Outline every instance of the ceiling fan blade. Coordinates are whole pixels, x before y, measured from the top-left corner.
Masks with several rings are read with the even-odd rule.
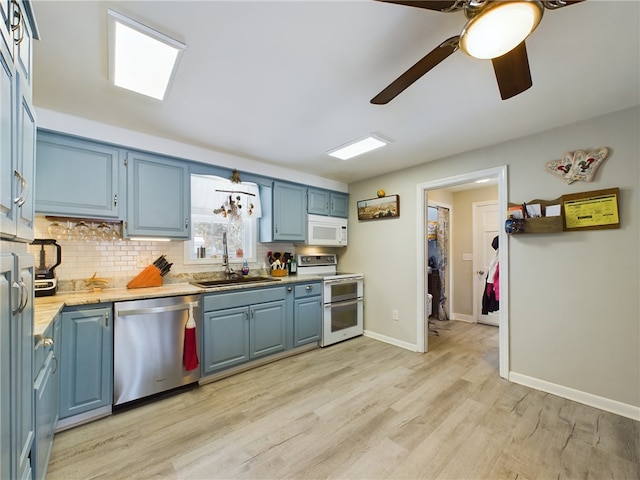
[[[532,86],[532,82],[525,42],[523,42],[503,56],[492,59],[495,74],[502,100],[506,100],[523,92]]]
[[[441,1],[437,0],[431,1],[433,0],[424,1],[426,0],[377,0],[377,1],[415,7],[438,11],[449,11],[455,5],[459,3],[454,0],[445,0]]]
[[[395,80],[371,100],[371,103],[379,105],[386,104],[402,92],[420,78],[457,50],[459,43],[459,36],[455,36],[446,40],[430,52]]]

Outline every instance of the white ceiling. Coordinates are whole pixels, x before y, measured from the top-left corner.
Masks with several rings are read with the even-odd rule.
[[[527,44],[534,87],[507,101],[500,100],[491,63],[470,58],[458,51],[384,107],[370,104],[370,99],[441,41],[458,33],[465,22],[463,13],[443,13],[372,1],[172,1],[112,2],[35,0],[34,7],[41,38],[34,46],[34,102],[36,106],[268,163],[347,183],[640,104],[640,2],[591,0],[547,13]],[[170,93],[163,103],[109,85],[107,51],[107,8],[112,8],[188,44]],[[345,162],[326,156],[327,151],[374,131],[394,140],[390,146]]]

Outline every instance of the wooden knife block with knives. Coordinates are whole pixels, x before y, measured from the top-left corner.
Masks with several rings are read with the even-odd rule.
[[[172,265],[172,263],[167,262],[165,255],[163,255],[155,260],[152,265],[148,265],[145,269],[127,284],[127,288],[136,288],[155,287],[163,285],[163,279],[162,277],[168,273]]]

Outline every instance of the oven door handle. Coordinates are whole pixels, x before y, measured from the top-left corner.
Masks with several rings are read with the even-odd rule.
[[[364,302],[362,298],[357,298],[357,299],[339,302],[327,303],[324,304],[324,306],[329,308],[338,307],[344,307]]]
[[[328,285],[342,283],[356,283],[360,281],[362,281],[362,277],[349,277],[351,278],[330,279],[325,279],[323,284]]]

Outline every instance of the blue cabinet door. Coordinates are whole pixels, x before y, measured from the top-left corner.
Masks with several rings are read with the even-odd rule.
[[[8,48],[0,39],[0,236],[8,238],[15,238],[17,208],[15,200],[17,196],[14,190],[16,184],[14,180],[16,166],[15,123],[14,119],[15,109],[15,104],[17,100],[15,76],[15,71]]]
[[[11,450],[11,424],[12,420],[11,401],[11,340],[10,329],[13,318],[13,311],[16,301],[12,286],[14,282],[14,257],[10,254],[0,254],[0,479],[11,478],[12,455]]]
[[[6,46],[11,45],[11,38],[9,26],[9,14],[10,0],[0,0],[0,43],[4,43]]]
[[[320,340],[322,311],[322,305],[320,297],[311,297],[313,298],[298,299],[294,301],[294,346],[296,347],[310,343],[317,342]]]
[[[348,194],[319,189],[308,189],[307,194],[307,212],[311,214],[324,215],[347,218],[348,216]]]
[[[307,192],[307,212],[311,214],[322,215],[329,215],[330,207],[330,192],[325,190],[313,189],[309,189]]]
[[[20,193],[21,198],[18,203],[16,238],[23,241],[32,241],[34,237],[34,209],[35,203],[34,198],[35,190],[34,186],[35,182],[36,140],[36,122],[34,110],[31,100],[31,90],[24,76],[17,75],[18,86],[17,119],[17,169],[19,173]]]
[[[162,237],[178,239],[189,239],[190,197],[190,180],[188,164],[184,162],[160,156],[134,152],[127,152],[127,215],[125,232],[127,236]]]
[[[30,454],[34,436],[33,379],[33,258],[30,254],[10,254],[0,254],[0,478],[30,478],[31,474]]]
[[[12,438],[13,442],[13,458],[17,460],[17,470],[13,473],[13,477],[26,478],[31,478],[31,462],[30,453],[34,438],[33,359],[34,355],[33,334],[33,303],[34,257],[30,254],[15,255],[17,280],[20,287],[20,304],[14,311],[11,327],[12,359],[12,411],[14,430]]]
[[[35,346],[34,376],[35,418],[35,435],[31,453],[33,472],[33,479],[45,479],[53,442],[58,416],[59,347],[60,331],[60,318],[59,314],[49,326]]]
[[[119,160],[120,152],[116,147],[63,135],[40,131],[37,135],[36,180],[37,186],[35,210],[44,214],[96,218],[117,219],[121,217],[119,208],[122,201],[119,174]]]
[[[273,240],[280,241],[304,242],[306,237],[306,188],[296,185],[278,182],[274,182],[273,191]]]
[[[284,299],[278,301],[265,303],[249,306],[250,318],[250,355],[251,359],[259,358],[286,350],[286,304]]]
[[[343,194],[335,192],[331,192],[330,197],[330,215],[337,217],[348,218],[348,194]]]
[[[247,307],[238,307],[228,309],[204,313],[203,330],[204,334],[203,347],[203,374],[210,374],[249,361],[249,311]]]
[[[55,397],[56,392],[54,374],[54,370],[56,367],[56,361],[52,350],[48,356],[43,367],[34,381],[35,405],[35,437],[32,452],[34,474],[34,478],[39,480],[45,478],[48,463],[52,447],[55,428],[55,421],[57,417],[57,403]]]
[[[112,403],[112,384],[113,360],[112,356],[113,332],[111,317],[111,307],[66,311],[62,312],[60,371],[60,419],[86,412]]]

